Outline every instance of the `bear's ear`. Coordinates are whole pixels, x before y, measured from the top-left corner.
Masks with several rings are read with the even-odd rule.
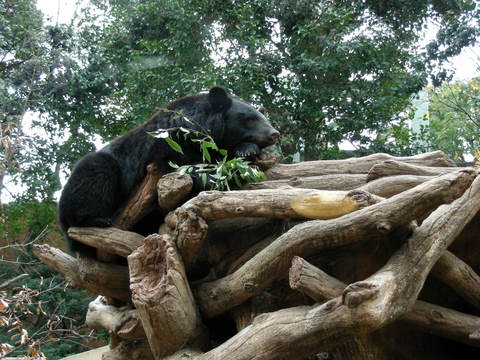
[[[222,111],[230,107],[232,103],[232,101],[225,90],[221,87],[214,87],[209,90],[208,98],[213,110],[216,112],[218,111]]]

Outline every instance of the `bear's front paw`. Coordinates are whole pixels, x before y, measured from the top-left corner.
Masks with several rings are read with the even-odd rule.
[[[258,145],[253,143],[243,143],[238,145],[233,149],[233,153],[235,157],[241,157],[249,159],[252,159],[260,153],[261,151]]]

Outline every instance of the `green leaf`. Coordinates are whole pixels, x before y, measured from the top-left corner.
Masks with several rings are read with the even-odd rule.
[[[202,153],[203,159],[210,163],[212,161],[211,158],[210,154],[206,145],[206,143],[202,143],[201,146]]]
[[[180,145],[172,139],[169,137],[165,138],[165,140],[170,147],[177,152],[183,154],[183,151]]]

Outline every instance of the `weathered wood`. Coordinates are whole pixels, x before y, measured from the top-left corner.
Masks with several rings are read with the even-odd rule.
[[[412,308],[412,310],[401,318],[401,320],[409,323],[422,330],[432,334],[467,344],[473,346],[480,347],[480,317],[470,315],[418,300]]]
[[[128,267],[119,265],[102,263],[90,258],[80,257],[76,259],[60,250],[45,244],[41,245],[34,245],[33,250],[36,256],[44,263],[51,268],[65,276],[71,282],[73,286],[84,288],[96,294],[108,296],[122,301],[129,302],[130,298]]]
[[[238,251],[238,253],[225,259],[215,266],[215,272],[218,276],[220,274],[224,276],[234,272],[238,269],[245,263],[253,257],[259,252],[272,243],[279,235],[272,235],[266,237],[249,248],[243,251]]]
[[[470,336],[480,329],[480,318],[449,309],[422,301],[417,300],[410,311],[403,315],[400,319],[426,332],[475,346],[480,346],[480,338]],[[347,286],[346,284],[330,276],[321,270],[299,257],[295,257],[292,261],[292,265],[289,275],[290,285],[295,289],[310,297],[314,300],[320,302],[340,296]]]
[[[386,160],[394,160],[412,164],[427,166],[439,166],[452,167],[456,165],[441,151],[432,152],[408,157],[394,157],[390,155],[380,153],[358,158],[351,158],[343,160],[326,160],[310,161],[292,164],[278,164],[265,172],[269,180],[273,180],[290,178],[298,176],[305,177],[332,174],[367,174],[373,165]]]
[[[197,259],[200,251],[206,239],[207,235],[208,226],[205,220],[194,210],[188,208],[182,211],[175,211],[177,223],[174,234],[177,246],[186,268],[189,269],[193,266]]]
[[[183,263],[169,236],[155,234],[147,237],[143,245],[128,256],[131,278],[132,299],[140,317],[154,357],[158,359],[173,353],[201,336],[203,329],[196,305],[192,295],[186,275]]]
[[[176,210],[177,217],[183,212],[192,212],[206,220],[215,220],[228,218],[243,217],[292,218],[330,218],[339,216],[380,201],[377,197],[362,191],[328,191],[291,188],[280,191],[268,189],[264,190],[236,191],[221,192],[217,191],[208,191],[202,192],[196,197],[192,199]]]
[[[358,190],[363,190],[371,193],[381,197],[387,198],[395,195],[414,187],[427,181],[431,180],[432,177],[428,176],[406,175],[397,175],[395,176],[383,177],[369,182],[359,187]]]
[[[155,190],[156,185],[160,176],[165,170],[161,171],[157,165],[152,163],[147,166],[145,177],[135,193],[131,197],[125,205],[120,209],[118,211],[112,226],[119,229],[128,230],[144,216],[155,209],[157,196]],[[116,255],[98,247],[96,250],[96,258],[100,261],[107,263],[116,263]]]
[[[187,174],[182,175],[175,172],[174,173],[170,173],[163,176],[158,180],[157,184],[158,204],[163,211],[170,211],[176,208],[190,193],[193,187],[193,179]]]
[[[129,274],[127,266],[112,264],[106,264],[90,258],[82,257],[78,257],[78,272],[82,282],[80,286],[97,294],[106,296],[120,300],[126,303],[130,303]]]
[[[157,183],[161,175],[165,170],[152,163],[147,166],[146,176],[140,185],[138,189],[128,201],[120,210],[112,226],[124,230],[128,230],[144,216],[155,209],[157,201],[157,193],[156,191]]]
[[[432,275],[449,286],[458,294],[478,309],[480,309],[480,277],[470,266],[450,252],[446,251],[432,269]]]
[[[211,221],[208,224],[208,234],[207,238],[208,244],[207,251],[208,261],[214,264],[218,263],[227,258],[237,256],[262,238],[267,236],[271,233],[272,229],[276,229],[279,227],[278,220],[257,217],[255,218],[234,218]]]
[[[197,297],[202,313],[208,317],[217,315],[243,302],[252,296],[259,293],[277,279],[286,275],[293,255],[306,256],[323,248],[349,244],[367,237],[373,238],[377,235],[389,233],[392,229],[409,225],[411,221],[437,208],[440,204],[451,201],[462,194],[468,187],[476,176],[475,171],[460,171],[436,178],[379,203],[354,212],[333,220],[324,220],[310,221],[296,226],[282,235],[232,274],[212,282],[200,284],[196,290]]]
[[[255,183],[249,183],[243,188],[246,190],[273,189],[280,189],[288,187],[323,190],[353,190],[365,184],[367,179],[367,174],[328,174],[330,175],[310,176],[301,176],[290,178],[275,180],[268,180]]]
[[[75,240],[87,245],[103,250],[105,252],[118,255],[126,258],[130,253],[143,244],[144,236],[140,235],[136,233],[118,229],[113,227],[107,228],[83,227],[71,227],[68,231],[68,236]]]
[[[368,333],[383,327],[401,317],[411,309],[430,270],[441,255],[480,208],[480,180],[476,179],[469,190],[451,204],[438,207],[414,232],[406,244],[399,249],[383,268],[365,280],[349,285],[344,291],[342,297],[337,297],[321,305],[310,307],[295,307],[257,316],[251,325],[218,347],[202,355],[195,357],[196,360],[225,359],[247,360],[258,359],[295,359],[325,351],[353,335]],[[388,199],[361,212],[365,212],[374,207],[379,207],[389,201]],[[438,238],[438,233],[443,234],[442,238]],[[215,296],[223,296],[217,292]],[[420,185],[411,190],[424,186]]]
[[[327,300],[340,296],[347,285],[335,278],[330,276],[315,266],[298,256],[294,256],[292,259],[291,266],[289,270],[289,283],[291,288],[300,292],[308,296],[317,302],[321,303]]]
[[[257,166],[261,169],[259,170],[265,171],[274,166],[280,161],[281,157],[278,153],[262,151],[256,158],[253,164]]]
[[[155,359],[150,349],[148,342],[144,339],[137,339],[133,340],[126,340],[122,341],[109,351],[102,354],[102,360],[131,360],[135,359],[148,360],[153,360]]]
[[[457,167],[435,167],[422,165],[418,165],[406,163],[401,162],[393,160],[387,160],[376,164],[372,167],[368,173],[367,180],[368,182],[382,177],[398,175],[405,175],[428,176],[437,176],[462,169]]]
[[[113,334],[121,339],[129,339],[144,338],[145,334],[137,310],[127,307],[119,308],[109,305],[104,297],[99,296],[89,304],[85,322],[86,326],[92,329],[99,330],[106,330],[109,334]]]
[[[326,218],[337,217],[379,201],[378,197],[362,191],[338,192],[297,189],[287,189],[280,192],[272,190],[242,191],[219,192],[215,191],[203,192],[176,210],[175,215],[177,224],[175,232],[177,246],[188,270],[194,264],[205,241],[208,227],[204,219],[209,220],[222,219],[232,217],[241,217],[264,216],[271,218]]]

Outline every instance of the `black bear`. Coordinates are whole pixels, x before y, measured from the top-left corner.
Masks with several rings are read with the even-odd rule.
[[[229,94],[221,87],[213,87],[209,92],[179,99],[170,103],[163,109],[154,114],[151,119],[142,125],[117,138],[98,151],[88,154],[77,163],[63,190],[59,202],[58,211],[60,225],[65,234],[70,226],[84,227],[88,226],[105,227],[111,226],[115,211],[127,200],[146,174],[146,166],[150,163],[155,163],[162,169],[168,169],[168,160],[180,165],[200,163],[202,158],[198,145],[179,136],[175,139],[182,146],[183,154],[175,151],[162,139],[151,136],[148,132],[182,127],[203,132],[207,131],[219,147],[228,150],[231,156],[251,158],[259,153],[261,148],[275,144],[280,132],[273,128],[264,115],[247,103]],[[69,240],[71,251],[80,251],[81,244]]]

